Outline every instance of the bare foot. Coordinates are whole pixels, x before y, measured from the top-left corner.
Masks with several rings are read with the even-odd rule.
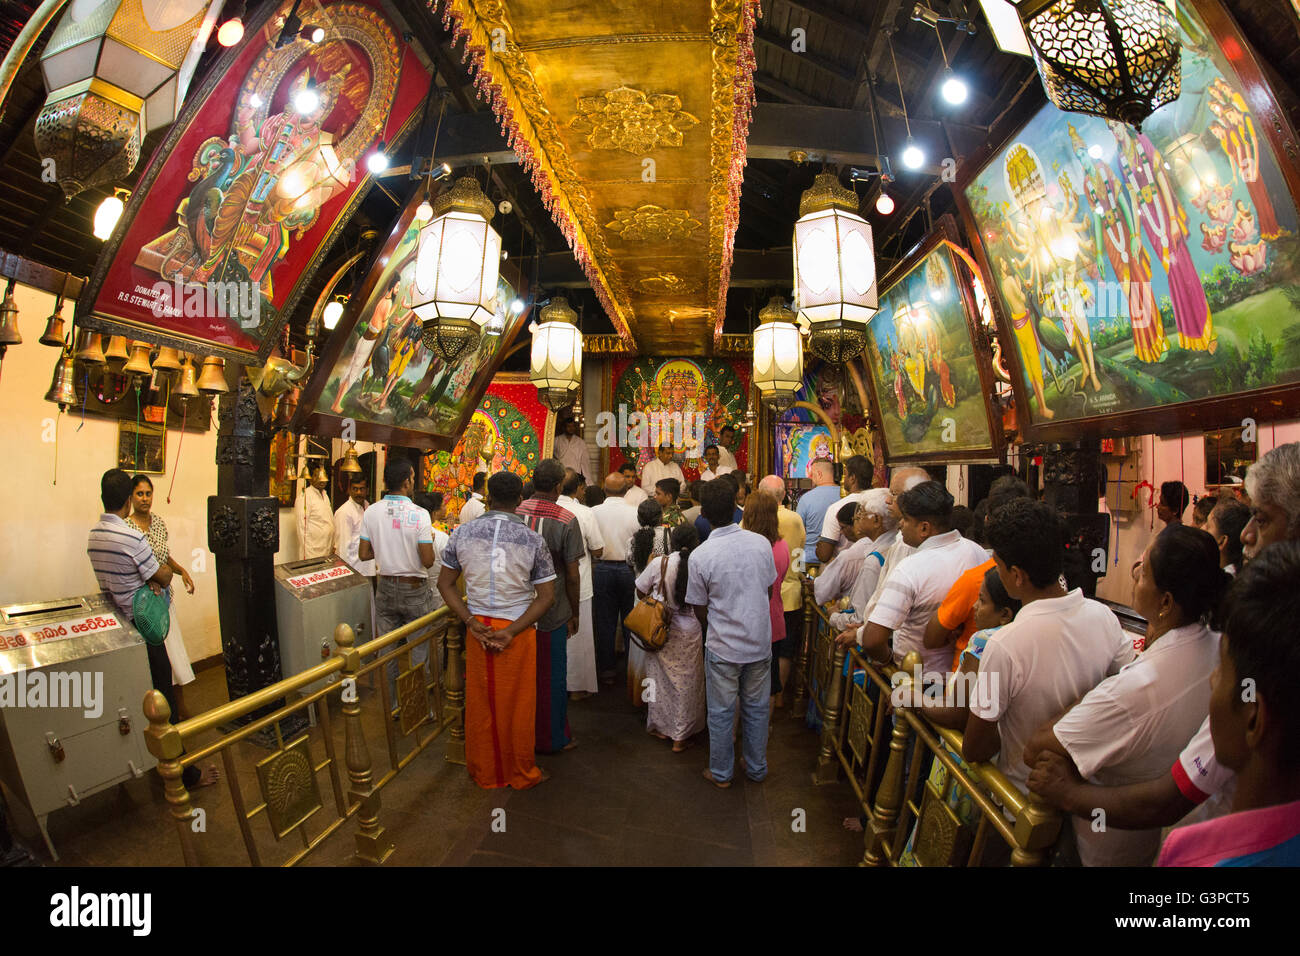
[[[859,833],[863,831],[863,827],[858,817],[845,817],[842,824],[845,830]]]
[[[220,772],[214,764],[210,764],[202,769],[200,778],[195,787],[201,788],[214,785],[220,781]]]
[[[653,730],[649,730],[648,733],[653,736],[661,740],[669,740],[670,738],[666,735],[657,731]]]
[[[569,743],[568,743],[562,747],[562,751],[570,751],[574,749],[578,746],[578,741],[575,739],[571,739]]]
[[[680,753],[692,747],[693,743],[688,739],[684,740],[673,742],[672,752],[676,753]]]
[[[703,777],[719,789],[728,789],[731,785],[731,781],[718,782],[707,768],[703,772]]]
[[[1053,419],[1055,416],[1054,411],[1053,411],[1045,405],[1042,405],[1041,412],[1042,416],[1046,419]]]

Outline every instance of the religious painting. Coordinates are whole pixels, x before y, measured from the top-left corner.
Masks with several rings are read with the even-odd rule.
[[[1276,144],[1287,120],[1275,105],[1241,39],[1217,3],[1180,4],[1182,95],[1144,120],[1141,129],[1044,106],[961,188],[1001,315],[1004,344],[1020,403],[1020,418],[1033,438],[1079,437],[1080,432],[1128,434],[1196,424],[1227,425],[1266,403],[1232,398],[1300,382],[1300,239],[1297,235],[1296,170],[1280,162]]]
[[[355,438],[429,448],[437,444],[449,449],[462,435],[476,397],[527,320],[527,313],[511,314],[509,307],[516,293],[506,274],[513,271],[506,262],[498,279],[494,318],[488,322],[478,344],[449,363],[427,348],[423,340],[421,318],[411,309],[416,295],[413,287],[420,227],[414,214],[424,197],[418,192],[405,207],[385,246],[375,258],[358,294],[352,297],[309,384],[302,407],[307,431],[340,434],[342,421],[349,420],[355,424]]]
[[[139,422],[120,420],[119,425],[116,467],[133,474],[165,474],[166,430],[163,424],[143,420]]]
[[[880,309],[869,325],[865,362],[870,390],[881,426],[885,456],[890,465],[900,461],[941,461],[995,457],[995,440],[987,394],[987,361],[976,345],[977,316],[969,288],[953,254],[951,243],[956,224],[946,216],[931,234],[881,282]]]
[[[662,441],[672,441],[675,460],[681,465],[687,480],[696,480],[707,466],[701,458],[707,445],[719,444],[722,427],[729,425],[736,429],[736,447],[731,449],[742,472],[748,467],[747,435],[742,422],[749,404],[750,368],[743,360],[692,358],[639,357],[615,359],[613,363],[613,407],[598,424],[597,444],[611,449],[610,469],[615,469],[625,461],[634,462],[639,470],[656,455],[656,448]]]
[[[834,462],[831,430],[821,423],[816,425],[797,422],[782,422],[775,425],[775,439],[774,448],[776,473],[786,479],[810,479],[812,465],[817,461]]]
[[[503,373],[496,376],[476,408],[454,449],[429,452],[421,458],[420,486],[429,492],[442,492],[447,515],[453,519],[469,498],[475,473],[481,470],[489,474],[505,471],[516,474],[527,482],[540,460],[551,456],[555,414],[539,402],[536,389],[526,373]]]
[[[323,255],[370,185],[365,158],[383,143],[390,149],[404,137],[429,89],[430,73],[376,0],[324,3],[318,13],[327,30],[324,41],[314,44],[303,37],[278,47],[279,23],[291,4],[269,4],[249,25],[243,42],[225,53],[211,69],[202,89],[194,93],[140,180],[115,235],[101,255],[77,318],[78,325],[249,363],[266,360],[285,316],[291,313]]]
[[[292,507],[296,497],[297,482],[294,478],[292,434],[286,430],[280,430],[273,436],[270,446],[269,493],[278,499],[279,507]]]

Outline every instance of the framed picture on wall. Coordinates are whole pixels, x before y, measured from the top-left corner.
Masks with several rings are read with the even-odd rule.
[[[969,284],[952,251],[958,233],[951,215],[938,220],[935,229],[884,278],[880,285],[880,310],[869,325],[867,349],[863,357],[874,416],[880,422],[886,462],[937,462],[997,458],[1001,431],[987,397],[991,390],[991,367],[978,330],[978,315]]]
[[[132,474],[161,474],[165,473],[166,429],[163,424],[144,421],[139,422],[120,420],[119,425],[117,456],[117,467]]]
[[[1177,8],[1181,45],[1181,96],[1144,120],[1141,132],[1123,124],[1041,106],[1003,145],[969,161],[958,184],[959,203],[995,306],[1023,430],[1029,440],[1066,440],[1089,434],[1119,435],[1240,425],[1244,417],[1295,415],[1300,405],[1300,224],[1300,167],[1295,158],[1295,135],[1245,41],[1218,0],[1194,0]]]
[[[276,342],[285,316],[291,314],[329,247],[371,185],[365,158],[383,144],[391,151],[415,124],[430,88],[430,73],[380,0],[312,4],[327,30],[321,43],[279,43],[285,4],[264,3],[250,19],[242,43],[223,53],[152,156],[78,303],[77,326],[252,364],[264,362]],[[308,114],[297,111],[309,83],[314,86],[316,107]]]

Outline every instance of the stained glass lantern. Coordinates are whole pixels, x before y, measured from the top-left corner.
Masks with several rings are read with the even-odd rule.
[[[554,297],[540,312],[540,321],[533,332],[530,372],[530,379],[538,388],[539,400],[550,409],[557,411],[572,405],[577,397],[581,382],[583,336],[575,323],[577,316],[564,297]]]
[[[795,400],[798,389],[802,387],[803,363],[801,338],[794,313],[780,296],[776,296],[759,312],[760,324],[753,332],[753,383],[760,391],[761,397],[777,410],[788,408]]]
[[[840,185],[835,173],[821,173],[800,199],[800,218],[795,225],[793,245],[795,285],[799,317],[810,323],[809,345],[814,353],[828,362],[842,362],[859,355],[866,347],[868,324],[878,310],[877,285],[872,232],[869,223],[858,214],[858,195]]]
[[[1114,119],[1138,128],[1153,111],[1178,98],[1181,89],[1180,44],[1176,18],[1164,0],[1025,0],[1017,7],[1046,92],[1053,105],[1062,110]]]
[[[434,218],[421,228],[411,292],[413,310],[422,321],[424,345],[449,363],[479,343],[483,327],[494,315],[502,240],[489,223],[495,207],[472,177],[464,177],[435,199],[432,210]]]

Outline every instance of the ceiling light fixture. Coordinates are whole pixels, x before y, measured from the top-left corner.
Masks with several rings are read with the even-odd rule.
[[[919,170],[925,163],[925,154],[915,143],[910,128],[910,120],[906,105],[905,98],[892,40],[892,32],[887,35],[887,40],[895,73],[901,107],[903,111],[907,136],[906,144],[902,154],[902,161],[905,167],[912,170]]]
[[[301,115],[308,115],[316,111],[320,105],[320,98],[314,78],[309,76],[305,85],[294,93],[293,100],[294,109]]]
[[[122,197],[129,196],[129,192],[123,189],[115,189],[113,194],[105,198],[98,207],[95,214],[93,224],[93,233],[96,238],[106,241],[111,235],[124,210],[124,203]]]
[[[369,171],[374,175],[378,175],[384,172],[389,166],[389,159],[386,153],[386,143],[381,141],[374,152],[369,155],[366,160],[366,164]]]
[[[242,40],[245,30],[243,19],[245,12],[245,4],[243,0],[239,0],[231,9],[229,16],[218,28],[217,38],[220,45],[227,47],[235,46]]]

